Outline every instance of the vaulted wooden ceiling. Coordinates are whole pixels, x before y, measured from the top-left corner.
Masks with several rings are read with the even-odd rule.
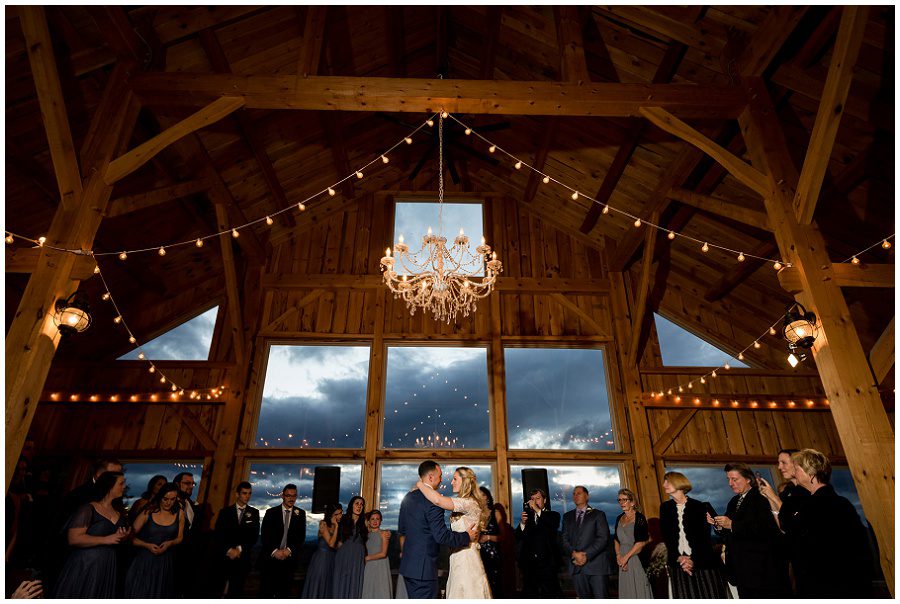
[[[738,85],[743,74],[765,78],[798,166],[802,165],[823,88],[841,14],[841,7],[681,6],[623,7],[332,6],[328,7],[54,6],[46,10],[75,146],[80,147],[113,65],[135,59],[146,72],[420,78]],[[168,148],[142,168],[117,183],[94,249],[109,251],[187,240],[216,230],[217,220],[206,191],[212,188],[225,198],[231,223],[256,219],[295,203],[339,179],[408,133],[425,114],[243,109]],[[641,118],[458,115],[476,129],[506,121],[510,126],[485,133],[497,144],[582,192],[646,219],[658,211],[662,226],[769,258],[778,255],[760,197],[706,157]],[[872,8],[815,217],[837,262],[894,231],[894,8]],[[735,353],[772,323],[790,301],[771,268],[678,240],[659,240],[651,305]],[[47,231],[59,197],[17,10],[6,7],[6,229],[35,237]],[[517,200],[522,208],[606,251],[613,267],[639,272],[642,234],[625,216],[600,215],[585,198],[577,199],[487,154],[485,145],[461,136],[447,180],[449,191],[496,191]],[[131,315],[131,328],[145,340],[224,298],[220,254],[186,247],[167,255],[101,260],[110,288]],[[435,190],[437,177],[434,156],[409,180],[428,144],[400,146],[389,164],[371,168],[365,179],[340,188],[341,202],[383,189]],[[870,288],[845,290],[864,347],[871,348],[893,316],[892,291]],[[254,237],[241,237],[240,264],[260,256],[274,239],[302,236],[321,210],[312,203],[306,215],[279,219],[273,228],[256,227]],[[195,110],[160,93],[143,107],[130,146],[134,147]],[[59,357],[113,358],[129,348],[107,327],[112,310],[99,307],[97,332],[74,347],[64,342]],[[736,120],[688,118],[690,124],[749,162]],[[7,272],[7,329],[28,276]],[[782,367],[781,352],[749,355],[759,365]],[[866,260],[892,264],[893,251],[875,249]],[[82,288],[97,295],[97,286],[87,280]]]

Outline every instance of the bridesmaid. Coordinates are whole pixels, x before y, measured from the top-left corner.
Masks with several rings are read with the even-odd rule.
[[[339,537],[340,545],[335,556],[334,569],[334,579],[332,597],[336,599],[356,599],[361,598],[368,533],[363,512],[365,504],[364,499],[358,495],[350,499],[347,509],[347,514],[343,516],[339,526]]]
[[[317,549],[310,562],[304,583],[301,598],[308,599],[332,599],[335,550],[337,543],[340,523],[343,515],[341,503],[332,503],[325,506],[324,518],[319,524]]]
[[[124,507],[120,504],[125,488],[125,478],[123,472],[104,472],[95,483],[95,501],[79,507],[66,524],[68,543],[71,549],[57,582],[54,598],[116,598],[117,558],[117,547],[128,535]]]
[[[185,518],[178,502],[178,487],[173,483],[165,483],[135,521],[133,545],[140,548],[125,578],[125,598],[174,598],[174,563],[171,549],[183,541]]]
[[[623,512],[617,517],[614,535],[614,540],[616,558],[619,569],[619,599],[652,599],[653,595],[648,579],[640,559],[637,554],[649,543],[649,533],[647,519],[638,509],[635,495],[630,489],[619,489],[618,494],[618,502]]]
[[[500,575],[501,570],[500,547],[500,529],[494,508],[494,501],[490,490],[482,485],[480,488],[488,508],[491,512],[486,525],[480,536],[480,552],[484,568],[487,575],[492,594],[495,599],[502,598]]]
[[[133,503],[129,511],[129,521],[133,526],[141,511],[145,508],[167,482],[166,476],[161,475],[156,475],[151,478],[147,484],[147,488],[140,498]]]
[[[393,598],[392,589],[392,580],[389,560],[387,556],[391,532],[387,530],[381,530],[382,516],[381,512],[376,509],[369,512],[366,516],[369,533],[366,545],[369,553],[365,558],[365,565],[362,598],[367,599],[389,599]]]

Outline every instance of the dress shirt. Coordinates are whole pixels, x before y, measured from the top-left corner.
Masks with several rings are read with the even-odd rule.
[[[679,554],[690,556],[692,551],[688,542],[683,522],[684,509],[686,504],[676,504],[677,515],[679,532],[678,549]]]

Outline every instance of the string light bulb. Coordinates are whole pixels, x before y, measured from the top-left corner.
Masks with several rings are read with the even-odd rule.
[[[716,370],[713,370],[710,375],[711,378],[715,378],[717,377],[717,373]]]
[[[431,119],[428,119],[426,122],[426,123],[429,127],[433,127],[434,123],[435,122]]]
[[[411,137],[407,137],[403,140],[405,140],[406,144],[410,145],[413,143],[413,139]]]
[[[195,241],[195,245],[198,249],[199,248],[203,247],[204,243],[202,239],[203,238],[199,238]]]
[[[119,259],[123,261],[127,259],[127,253],[124,251],[122,251],[118,256]]]
[[[579,196],[579,192],[578,191],[574,191],[571,196],[572,200],[577,200]]]
[[[465,131],[465,135],[470,135],[472,131],[471,128],[466,127],[464,133]]]
[[[730,370],[730,365],[726,362],[723,366],[724,369],[726,370]]]
[[[743,253],[741,251],[737,257],[738,262],[743,262],[745,261],[745,257]]]
[[[602,210],[602,214],[607,215],[609,214],[609,207],[608,205],[604,205]]]
[[[635,228],[636,227],[640,227],[642,224],[642,222],[640,218],[637,218],[634,223]]]
[[[753,342],[753,346],[756,350],[757,349],[761,348],[761,344],[757,341],[755,341]]]
[[[266,218],[265,220],[267,225],[270,226],[274,223],[274,220],[270,217],[272,216],[266,216]]]
[[[708,243],[704,242],[703,246],[701,247],[701,251],[705,253],[709,251],[709,247]]]
[[[129,343],[134,344],[136,343],[136,338],[132,335],[130,335],[128,339],[129,341]]]
[[[236,239],[237,238],[239,237],[239,233],[237,229],[235,228],[233,228],[231,233],[232,237]]]
[[[441,117],[445,119],[449,116],[449,113],[445,111],[444,110],[441,114]]]
[[[100,272],[100,270],[99,265],[95,265],[94,270],[93,268],[93,273],[95,274],[99,274]]]
[[[885,249],[890,249],[891,247],[891,243],[887,240],[889,239],[885,239],[881,245],[882,248]]]
[[[853,258],[852,256],[851,263],[854,265],[858,265],[860,264],[860,260],[855,256]]]
[[[158,250],[158,255],[160,256],[164,256],[166,255],[166,251],[164,247],[161,246]]]
[[[774,336],[777,333],[774,327],[770,327],[769,332],[769,334]]]
[[[389,159],[387,156],[383,155],[382,154],[381,159],[384,164],[388,164],[390,160]]]
[[[306,207],[304,203],[303,204],[302,202],[298,204],[298,210],[302,212],[305,211]]]
[[[705,384],[706,382],[705,377],[701,376],[700,380],[701,384]]]
[[[139,351],[138,358],[139,360],[143,360],[145,359],[145,355],[143,351],[141,351],[140,353]]]
[[[110,295],[109,292],[104,292],[101,297],[102,300],[106,301],[110,299]]]
[[[496,145],[491,145],[488,150],[489,150],[490,153],[495,153],[496,149]]]
[[[362,179],[364,176],[363,172],[357,170],[356,175],[358,179]]]
[[[743,360],[744,358],[743,352],[740,352],[738,355],[738,360]]]
[[[549,176],[544,176],[542,180],[542,181],[544,184],[548,184],[550,181],[550,180]]]
[[[776,261],[775,263],[774,261],[773,268],[775,270],[779,270],[782,268],[782,264],[778,261]]]
[[[155,366],[151,364],[149,369],[149,373],[151,373],[151,374],[156,372],[156,370]]]
[[[517,161],[514,166],[517,170],[521,169],[522,165],[522,163],[521,161]]]
[[[119,324],[122,322],[122,318],[120,314],[113,319],[113,320],[115,324]]]
[[[46,237],[42,236],[38,238],[38,245],[42,248],[46,241]]]
[[[14,241],[14,239],[12,235],[11,234],[7,234],[5,238],[6,243],[8,244],[12,244]]]
[[[674,240],[676,236],[674,231],[669,231],[667,238],[670,240]]]

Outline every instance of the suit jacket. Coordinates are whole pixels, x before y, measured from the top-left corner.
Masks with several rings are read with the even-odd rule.
[[[519,564],[533,564],[536,560],[542,564],[549,564],[549,568],[557,568],[561,563],[557,537],[560,524],[560,513],[549,510],[543,510],[539,516],[531,514],[529,520],[523,527],[521,523],[515,532],[519,547]]]
[[[446,545],[452,548],[467,547],[470,541],[468,533],[453,532],[447,527],[444,515],[444,510],[433,504],[418,490],[408,492],[401,503],[399,518],[398,533],[405,538],[399,572],[405,578],[424,580],[437,580],[437,557],[439,545]]]
[[[686,502],[683,517],[683,524],[686,537],[691,550],[690,556],[696,569],[720,568],[720,560],[714,552],[710,534],[711,528],[706,519],[707,512],[714,518],[717,514],[713,507],[707,502],[702,502],[689,497]],[[666,543],[668,564],[673,567],[677,567],[679,532],[676,502],[670,499],[660,505],[660,526],[664,543]]]
[[[269,560],[273,552],[279,548],[282,539],[284,527],[283,518],[283,504],[266,510],[261,528],[262,542],[262,551],[260,555],[260,560]],[[288,530],[287,546],[293,554],[287,559],[296,562],[299,556],[301,548],[305,540],[306,530],[306,514],[301,508],[293,507],[291,513],[291,518]]]
[[[569,574],[602,575],[611,575],[608,547],[610,534],[605,513],[601,510],[588,508],[584,514],[580,527],[576,523],[577,513],[575,509],[566,512],[563,517],[562,542],[563,551],[567,559]],[[582,566],[575,566],[570,559],[572,551],[584,551],[588,562]]]
[[[233,504],[222,509],[218,515],[215,525],[215,555],[221,559],[230,548],[241,546],[241,553],[240,560],[249,561],[251,550],[259,538],[260,526],[260,515],[258,509],[248,505],[244,509],[240,522],[237,517],[237,505]]]
[[[740,495],[734,496],[728,503],[726,514],[732,521],[732,528],[723,530],[726,546],[726,569],[731,583],[738,587],[773,589],[785,589],[789,584],[786,559],[784,555],[782,534],[774,519],[767,499],[754,487],[747,493],[739,511],[737,505]]]

